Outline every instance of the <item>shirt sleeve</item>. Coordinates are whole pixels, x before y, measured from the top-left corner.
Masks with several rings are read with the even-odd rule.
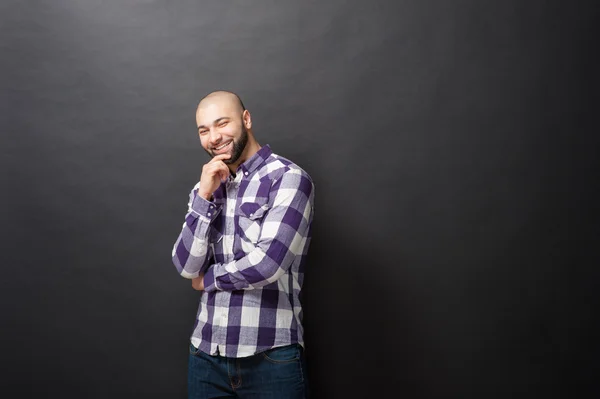
[[[254,249],[238,260],[226,263],[216,263],[209,267],[204,276],[204,291],[209,292],[219,290],[226,291],[256,289],[278,280],[290,267],[293,263],[304,255],[309,241],[311,223],[313,216],[314,186],[309,176],[301,170],[292,169],[287,171],[271,186],[269,203],[270,207],[265,213],[259,237]]]
[[[191,279],[196,277],[209,266],[209,260],[213,257],[212,249],[209,245],[209,241],[210,225],[221,210],[221,206],[218,206],[202,197],[197,195],[197,190],[198,184],[192,190],[189,196],[188,209],[181,231],[173,247],[172,254],[172,260],[177,270],[182,277]]]

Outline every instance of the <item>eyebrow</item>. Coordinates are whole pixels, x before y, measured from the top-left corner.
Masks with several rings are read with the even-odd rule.
[[[213,121],[213,125],[217,124],[221,121],[225,119],[232,119],[229,117],[221,117]],[[205,125],[202,125],[198,126],[197,130],[199,130],[206,127]]]

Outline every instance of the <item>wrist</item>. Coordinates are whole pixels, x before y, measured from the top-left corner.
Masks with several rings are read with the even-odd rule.
[[[212,193],[208,193],[199,189],[198,188],[197,195],[209,201],[212,199]]]

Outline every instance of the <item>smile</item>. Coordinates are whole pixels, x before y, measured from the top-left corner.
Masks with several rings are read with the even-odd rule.
[[[229,145],[232,141],[232,140],[227,142],[226,143],[221,145],[222,146],[216,147],[214,149],[215,151],[219,151],[223,149]]]

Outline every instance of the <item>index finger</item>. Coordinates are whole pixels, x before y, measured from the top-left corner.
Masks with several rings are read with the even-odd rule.
[[[230,158],[230,154],[219,154],[212,158],[208,163],[211,163],[220,161],[224,160],[228,158]]]

